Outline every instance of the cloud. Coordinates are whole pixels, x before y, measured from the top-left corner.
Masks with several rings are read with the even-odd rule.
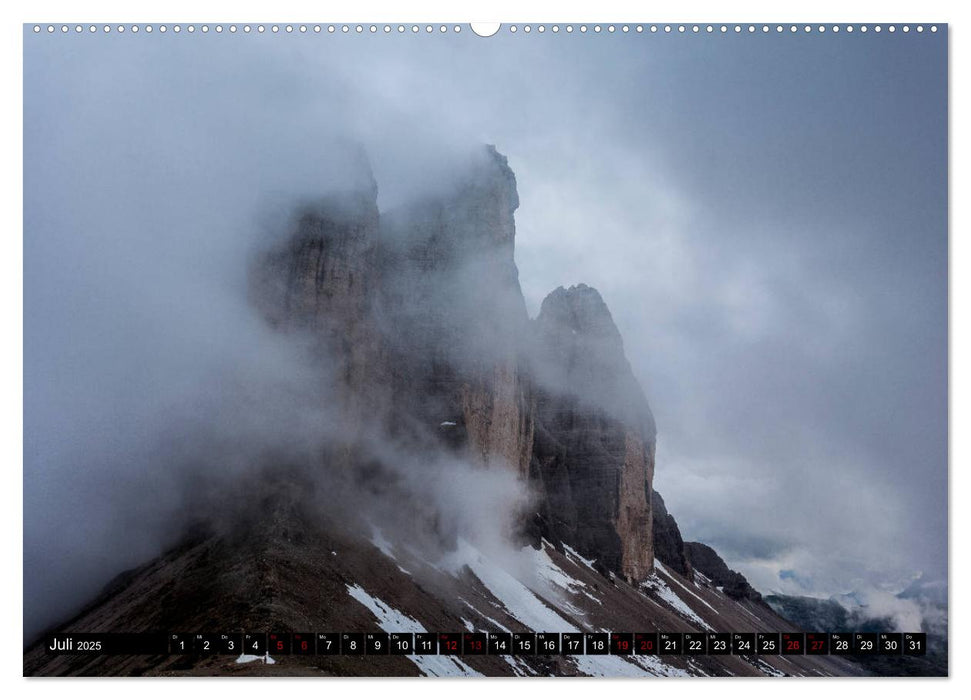
[[[497,144],[517,173],[520,195],[516,260],[531,313],[554,287],[584,282],[598,288],[611,310],[659,425],[657,485],[688,538],[709,541],[759,587],[772,589],[784,568],[797,572],[823,594],[844,591],[856,581],[903,580],[919,569],[944,578],[947,567],[947,194],[946,41],[940,35],[904,45],[878,41],[863,46],[832,35],[798,43],[774,35],[752,43],[662,44],[639,37],[440,37],[416,44],[411,37],[206,37],[206,41],[174,42],[160,36],[68,36],[41,42],[25,34],[24,361],[25,365],[25,604],[30,617],[51,619],[99,585],[106,570],[141,560],[157,545],[156,527],[178,500],[161,487],[164,458],[181,445],[152,442],[172,416],[191,424],[278,386],[306,386],[305,367],[259,325],[241,299],[249,249],[291,203],[341,185],[347,171],[341,144],[354,140],[368,148],[385,211],[450,180],[450,155],[483,141]],[[89,506],[126,484],[155,496],[128,513],[130,539],[108,552],[94,545],[115,527],[115,515]],[[282,407],[266,432],[293,419]],[[198,392],[200,386],[219,386],[215,397]]]

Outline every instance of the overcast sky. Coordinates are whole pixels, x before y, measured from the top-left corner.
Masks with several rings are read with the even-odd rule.
[[[128,469],[150,451],[164,412],[185,401],[223,358],[262,368],[266,357],[229,340],[252,332],[237,296],[250,240],[284,199],[334,188],[342,171],[328,143],[347,136],[367,145],[385,210],[437,181],[450,152],[487,141],[506,154],[519,182],[516,261],[531,315],[552,288],[583,282],[599,289],[612,312],[658,423],[656,485],[687,537],[711,544],[761,590],[826,595],[873,587],[901,587],[912,576],[947,577],[947,190],[946,34],[642,35],[398,35],[35,35],[25,30],[25,230],[24,234],[25,562],[28,613],[36,614],[63,590],[96,586],[104,571],[75,576],[77,558],[103,558],[107,567],[134,564],[152,552],[152,518],[164,523],[164,477]],[[126,518],[126,541],[96,547],[119,523],[107,504],[111,490],[147,496]]]

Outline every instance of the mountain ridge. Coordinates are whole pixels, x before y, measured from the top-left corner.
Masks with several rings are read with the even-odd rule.
[[[207,523],[162,556],[114,580],[115,585],[63,628],[79,631],[231,631],[249,629],[288,631],[364,631],[397,623],[434,631],[529,629],[542,631],[642,629],[751,631],[792,629],[711,550],[684,541],[653,486],[657,431],[650,405],[634,376],[609,310],[597,290],[582,284],[550,292],[535,319],[528,318],[514,259],[516,182],[505,156],[486,146],[449,190],[384,216],[377,208],[377,185],[368,170],[361,189],[297,209],[288,234],[257,256],[251,270],[250,301],[268,325],[283,334],[309,340],[311,362],[327,369],[319,398],[331,417],[320,453],[307,464],[287,466],[265,458],[261,467],[212,497]],[[36,643],[24,652],[25,675],[319,673],[335,675],[712,675],[854,675],[860,669],[839,659],[710,657],[658,659],[538,658],[527,662],[488,657],[449,664],[412,659],[290,658],[270,667],[210,658],[49,658]]]

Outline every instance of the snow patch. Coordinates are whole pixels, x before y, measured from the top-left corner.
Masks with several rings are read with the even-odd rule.
[[[783,677],[787,675],[785,673],[773,667],[766,662],[759,658],[754,658],[752,665],[767,675],[774,677]]]
[[[455,656],[437,656],[419,655],[404,657],[415,663],[426,676],[433,677],[480,676],[482,675]]]
[[[570,576],[562,569],[555,564],[547,552],[545,546],[537,551],[530,547],[526,547],[522,550],[531,556],[534,568],[539,577],[548,583],[570,592],[576,592],[586,588],[586,584]]]
[[[601,605],[602,601],[588,592],[588,584],[574,578],[555,563],[547,551],[555,547],[543,538],[542,542],[543,546],[539,551],[529,547],[524,547],[523,551],[532,559],[533,568],[540,579],[551,586],[564,590],[569,593],[577,595],[582,594]],[[572,614],[585,615],[583,611],[566,602],[560,604]]]
[[[277,662],[267,654],[261,655],[242,654],[236,659],[235,663],[242,664],[258,661],[262,662],[265,664],[271,665]]]
[[[681,669],[669,666],[649,657],[633,657],[627,658],[619,656],[603,655],[578,655],[569,657],[574,660],[577,670],[586,675],[597,677],[635,677],[684,676],[688,675]]]
[[[593,559],[587,559],[583,557],[575,550],[571,547],[565,544],[563,544],[564,551],[568,554],[570,558],[584,565],[590,569],[596,572],[596,570],[593,565],[595,560]]]
[[[708,631],[714,629],[709,625],[688,606],[656,573],[652,573],[651,575],[642,585],[651,591],[683,617],[696,623]]]
[[[379,627],[386,632],[426,632],[425,628],[419,622],[388,605],[378,598],[372,596],[357,584],[352,585],[346,584],[349,595],[369,609],[378,620]]]
[[[655,676],[662,677],[689,677],[690,675],[684,669],[664,663],[657,656],[645,656],[637,655],[630,658],[631,662],[645,669]]]
[[[508,655],[500,656],[511,668],[516,676],[523,677],[531,676],[535,675],[532,669],[522,661],[519,657]]]
[[[602,601],[584,589],[582,592],[585,596],[593,601],[598,604],[602,605]]]
[[[485,620],[493,625],[496,629],[508,633],[512,631],[503,625],[496,620],[482,613],[464,598],[459,599],[472,611]]]
[[[371,595],[358,585],[346,585],[349,595],[369,609],[377,617],[379,628],[386,632],[427,632],[422,624]],[[444,655],[416,655],[404,657],[416,664],[421,672],[427,676],[443,677],[454,676],[477,676],[482,675],[456,657]]]
[[[519,580],[464,539],[459,537],[457,550],[449,554],[443,564],[447,569],[458,572],[465,565],[504,607],[509,614],[529,629],[536,631],[546,631],[577,632],[576,627],[562,618],[541,600]]]
[[[717,610],[706,601],[685,586],[669,571],[664,566],[660,561],[656,561],[656,565],[669,579],[675,583],[686,592],[708,607],[717,614]]]
[[[688,659],[687,664],[690,670],[694,671],[696,676],[707,677],[711,677],[709,673],[704,672],[699,666],[690,659]]]

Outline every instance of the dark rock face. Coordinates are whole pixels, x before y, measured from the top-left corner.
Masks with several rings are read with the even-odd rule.
[[[645,440],[653,443],[657,434],[653,415],[625,356],[622,338],[605,303],[597,290],[584,284],[579,284],[568,289],[561,287],[550,293],[543,302],[535,324],[535,349],[531,371],[537,383],[548,393],[575,399],[591,409],[601,412],[606,418],[620,422],[641,434]]]
[[[642,580],[653,568],[653,553],[650,493],[654,467],[655,429],[653,417],[626,359],[621,338],[599,293],[583,284],[566,289],[558,288],[545,299],[535,323],[536,340],[530,369],[535,380],[537,434],[542,436],[535,441],[533,476],[545,498],[542,514],[550,536],[575,546],[581,554],[597,558],[601,564],[631,580]]]
[[[370,424],[381,407],[387,404],[385,375],[387,365],[384,348],[374,317],[375,296],[380,284],[377,256],[378,223],[377,188],[367,168],[366,175],[367,187],[324,199],[304,206],[293,219],[289,236],[262,254],[251,268],[250,298],[270,324],[281,332],[305,334],[334,376],[325,389],[336,394],[340,424],[335,430],[352,442],[363,426]]]
[[[423,201],[382,218],[379,263],[382,279],[379,316],[390,353],[391,379],[396,415],[408,416],[418,422],[405,430],[436,430],[451,444],[465,445],[466,456],[481,464],[510,468],[525,477],[532,451],[533,429],[527,383],[520,366],[521,344],[529,324],[513,255],[515,231],[513,214],[519,203],[515,180],[505,158],[489,146],[458,179],[450,192]]]
[[[690,579],[692,571],[685,549],[685,544],[676,521],[668,512],[661,496],[656,490],[651,493],[653,517],[653,537],[655,557],[674,571]]]
[[[656,433],[653,416],[625,356],[622,339],[598,291],[584,285],[557,289],[546,298],[536,321],[529,322],[514,260],[516,180],[505,158],[489,146],[471,160],[446,191],[389,214],[379,215],[373,178],[370,186],[302,210],[288,238],[259,259],[253,270],[253,296],[266,318],[282,331],[307,333],[334,367],[332,394],[339,398],[344,418],[341,433],[349,447],[338,454],[352,468],[361,424],[380,425],[396,441],[446,448],[483,467],[510,469],[531,485],[538,513],[532,535],[564,542],[629,580],[644,580],[653,568],[651,499]]]
[[[722,586],[725,594],[736,600],[745,599],[753,601],[761,601],[762,597],[748,582],[742,574],[729,569],[723,559],[709,546],[696,542],[685,542],[685,550],[689,561],[692,567],[706,576],[717,586]]]

